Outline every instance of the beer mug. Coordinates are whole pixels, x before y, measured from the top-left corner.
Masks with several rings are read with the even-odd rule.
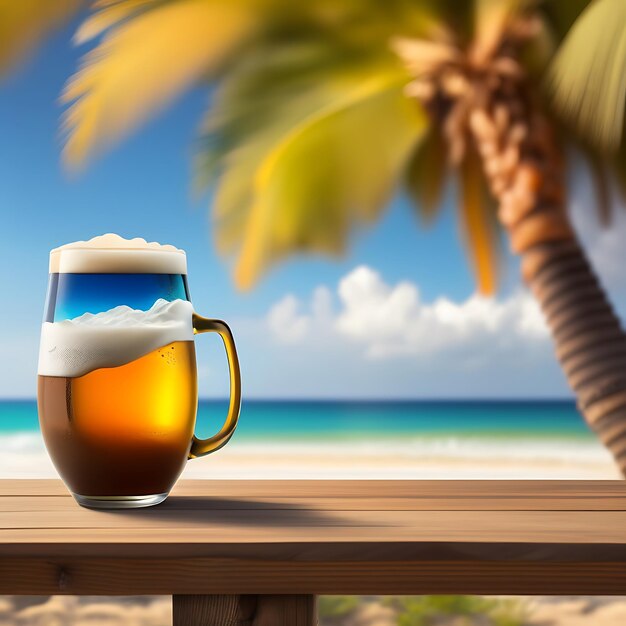
[[[174,247],[110,234],[56,248],[50,252],[50,276],[41,337],[38,373],[38,408],[40,424],[47,450],[59,474],[80,505],[98,508],[134,508],[158,504],[166,498],[188,459],[212,453],[227,443],[236,428],[241,400],[239,365],[232,333],[223,321],[201,317],[193,311],[188,290],[185,252]],[[198,397],[194,334],[216,331],[224,342],[230,370],[230,402],[225,422],[217,434],[205,440],[194,436]]]

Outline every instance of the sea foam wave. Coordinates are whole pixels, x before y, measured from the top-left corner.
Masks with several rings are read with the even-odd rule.
[[[596,441],[542,441],[529,439],[505,442],[500,439],[467,440],[452,438],[387,441],[331,442],[289,442],[267,443],[234,440],[216,455],[188,463],[185,476],[195,478],[618,478],[615,467],[608,451]],[[56,473],[50,461],[40,433],[25,432],[0,435],[0,478],[56,477]]]

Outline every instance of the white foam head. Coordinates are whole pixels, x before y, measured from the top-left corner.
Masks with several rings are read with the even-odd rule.
[[[50,253],[49,273],[144,273],[167,274],[187,274],[187,269],[185,252],[171,245],[163,245],[156,242],[149,242],[141,238],[126,239],[116,234],[110,233],[84,241],[79,241],[67,244],[54,249]]]
[[[167,301],[160,298],[148,311],[134,310],[127,306],[119,306],[98,314],[86,313],[74,319],[57,322],[45,322],[42,326],[38,371],[39,375],[63,377],[78,377],[100,368],[115,367],[126,364],[174,341],[189,341],[193,339],[192,304],[182,300]]]

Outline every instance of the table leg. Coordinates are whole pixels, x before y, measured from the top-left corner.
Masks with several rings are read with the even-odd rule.
[[[173,595],[173,626],[317,626],[316,600],[314,595]]]

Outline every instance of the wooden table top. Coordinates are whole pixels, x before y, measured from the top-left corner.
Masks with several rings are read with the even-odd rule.
[[[158,507],[125,511],[96,511],[79,508],[59,481],[0,480],[0,594],[264,594],[287,593],[312,594],[468,593],[547,594],[626,594],[626,481],[181,481],[167,501]]]

